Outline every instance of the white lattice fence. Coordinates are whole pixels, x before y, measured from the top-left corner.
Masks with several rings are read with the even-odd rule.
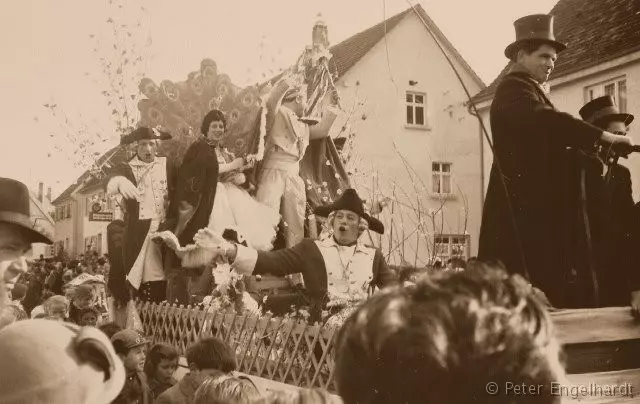
[[[301,387],[314,388],[322,388],[332,391],[336,391],[333,379],[334,359],[334,345],[337,329],[330,326],[309,325],[305,322],[279,318],[247,316],[188,307],[181,307],[173,305],[137,302],[137,306],[145,332],[153,342],[163,342],[173,345],[184,355],[187,347],[201,337],[213,335],[222,339],[235,349],[239,371],[249,374]]]

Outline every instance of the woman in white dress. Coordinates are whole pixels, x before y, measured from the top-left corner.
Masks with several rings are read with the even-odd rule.
[[[221,235],[225,229],[235,229],[239,235],[243,236],[249,246],[259,251],[267,251],[272,250],[280,217],[279,213],[267,206],[256,201],[241,185],[247,181],[243,171],[251,167],[253,162],[241,157],[236,157],[226,149],[222,148],[220,144],[226,136],[226,120],[220,111],[214,110],[208,113],[205,121],[210,114],[217,117],[209,123],[207,139],[213,142],[219,165],[219,178],[213,207],[207,227]]]

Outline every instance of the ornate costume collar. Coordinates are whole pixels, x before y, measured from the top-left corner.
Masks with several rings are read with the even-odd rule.
[[[331,235],[328,236],[319,241],[319,244],[326,248],[335,247],[350,247],[344,245],[338,244],[334,237]],[[355,251],[358,252],[366,252],[366,247],[363,243],[358,240],[355,244]]]

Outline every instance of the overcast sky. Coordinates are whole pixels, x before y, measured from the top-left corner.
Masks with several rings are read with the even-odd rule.
[[[129,1],[121,10],[104,2],[80,0],[20,0],[4,7],[0,20],[1,73],[0,120],[0,175],[20,179],[35,188],[39,180],[54,188],[54,197],[83,171],[74,167],[69,158],[54,151],[52,141],[63,137],[41,105],[55,101],[73,120],[111,132],[110,113],[99,93],[104,89],[89,78],[98,76],[101,70],[90,34],[104,35],[108,16],[121,13],[133,23],[139,20],[152,39],[145,69],[146,75],[158,82],[164,79],[180,81],[191,71],[197,70],[202,59],[208,57],[217,61],[220,70],[230,75],[233,82],[240,85],[261,81],[262,75],[293,64],[305,45],[310,44],[311,28],[319,12],[329,26],[330,41],[334,44],[416,4],[415,0],[308,0],[181,0]],[[425,0],[420,2],[430,16],[486,84],[490,83],[504,66],[503,48],[514,38],[513,21],[523,15],[549,12],[557,0]],[[139,11],[143,5],[147,12]]]

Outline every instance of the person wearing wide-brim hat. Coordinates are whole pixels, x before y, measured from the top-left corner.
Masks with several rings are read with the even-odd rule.
[[[589,215],[594,233],[592,238],[604,255],[602,269],[599,279],[600,299],[600,306],[625,306],[629,304],[632,292],[640,291],[640,275],[637,270],[638,266],[634,243],[638,233],[630,172],[628,168],[618,163],[618,159],[610,154],[608,148],[602,146],[591,156],[582,156],[585,179],[585,192]],[[580,109],[579,114],[584,120],[612,133],[626,136],[629,125],[634,121],[634,116],[620,111],[613,98],[608,95],[592,99]],[[635,293],[636,298],[632,305],[640,309],[640,293]]]
[[[320,321],[321,310],[328,304],[365,298],[371,286],[380,288],[396,283],[396,275],[387,265],[382,254],[378,249],[367,246],[358,239],[367,229],[383,234],[384,225],[365,211],[363,202],[354,189],[346,189],[335,203],[315,209],[315,213],[320,216],[326,216],[330,234],[319,240],[306,238],[293,247],[269,252],[260,252],[241,245],[231,244],[218,235],[207,229],[200,232],[194,238],[196,244],[222,255],[231,261],[237,272],[249,275],[270,274],[281,276],[297,273],[302,274],[306,290],[303,297],[311,309],[310,321]],[[284,305],[284,311],[288,310],[289,305]],[[184,259],[183,266],[190,265]],[[191,265],[201,265],[194,261]]]
[[[479,261],[501,261],[510,273],[521,273],[546,294],[552,304],[558,307],[585,306],[597,304],[595,285],[590,269],[573,260],[586,255],[587,251],[577,251],[563,243],[574,238],[567,236],[564,229],[577,227],[565,221],[583,220],[563,212],[579,212],[579,206],[563,206],[559,199],[563,192],[566,173],[574,171],[572,160],[567,158],[568,149],[589,152],[599,143],[611,148],[618,156],[632,152],[632,143],[629,138],[611,133],[556,109],[550,99],[545,88],[557,57],[561,57],[567,46],[553,34],[553,15],[536,14],[520,18],[514,23],[517,38],[505,48],[505,54],[511,61],[510,67],[497,86],[490,110],[490,120],[495,152],[484,208],[479,243]]]
[[[9,299],[9,293],[22,273],[27,272],[26,254],[31,250],[31,243],[39,243],[52,244],[53,241],[50,236],[45,234],[34,226],[34,221],[31,217],[29,191],[25,184],[10,178],[0,178],[0,313]]]
[[[115,262],[111,269],[108,286],[115,298],[123,303],[129,300],[129,285],[138,292],[139,298],[156,302],[160,302],[166,299],[166,282],[162,262],[160,246],[150,241],[147,235],[155,231],[166,216],[166,209],[175,169],[169,158],[157,156],[158,141],[172,139],[170,134],[157,128],[139,127],[121,138],[121,145],[126,146],[131,145],[135,147],[136,155],[128,161],[124,161],[117,165],[109,172],[105,181],[107,195],[121,197],[124,208],[124,227],[123,242],[118,244],[118,251],[110,251],[110,256],[122,256],[122,264]],[[112,231],[119,226],[111,226]],[[108,235],[109,240],[114,235]]]

